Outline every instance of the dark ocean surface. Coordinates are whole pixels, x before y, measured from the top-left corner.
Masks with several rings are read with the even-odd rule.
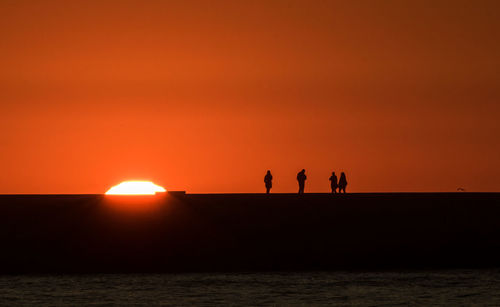
[[[80,305],[108,306],[115,305],[153,306],[158,305],[202,306],[225,305],[264,306],[283,305],[310,306],[333,305],[337,306],[416,305],[427,306],[431,305],[454,306],[460,305],[491,306],[500,306],[500,270],[449,270],[443,271],[388,272],[321,272],[265,273],[198,274],[91,275],[0,276],[0,302],[1,306]]]

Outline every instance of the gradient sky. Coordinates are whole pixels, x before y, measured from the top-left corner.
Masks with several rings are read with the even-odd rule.
[[[308,172],[306,191],[328,192],[330,171],[347,172],[350,191],[455,191],[459,186],[471,191],[500,191],[500,1],[174,1],[52,1],[1,0],[0,9],[0,193],[100,193],[126,179],[147,179],[170,189],[192,192],[264,192],[263,178],[267,169],[273,171],[275,192],[296,192],[296,173],[304,167]]]

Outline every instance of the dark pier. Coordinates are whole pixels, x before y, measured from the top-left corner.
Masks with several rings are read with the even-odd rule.
[[[195,194],[167,193],[167,195],[143,196],[65,195],[0,195],[0,273],[186,272],[221,271],[315,270],[363,270],[500,267],[500,193],[406,193],[333,195],[329,194]]]

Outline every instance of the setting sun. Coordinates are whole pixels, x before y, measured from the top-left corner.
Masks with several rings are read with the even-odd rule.
[[[125,181],[111,188],[104,194],[109,195],[153,195],[159,192],[167,192],[164,188],[149,181]]]

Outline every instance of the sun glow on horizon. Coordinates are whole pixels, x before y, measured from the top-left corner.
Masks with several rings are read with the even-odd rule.
[[[104,194],[109,195],[154,195],[158,192],[167,192],[164,188],[158,185],[157,185],[150,181],[125,181],[111,188]]]

